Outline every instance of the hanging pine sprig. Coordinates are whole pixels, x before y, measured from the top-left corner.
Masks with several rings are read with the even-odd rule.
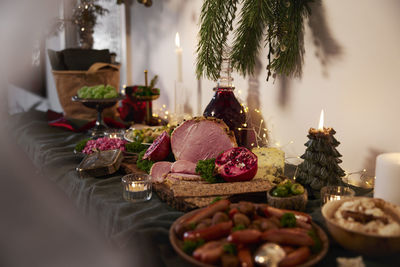
[[[237,28],[234,32],[234,38],[231,56],[233,67],[243,75],[252,74],[254,69],[255,63],[263,44],[268,50],[268,77],[273,74],[280,74],[290,76],[300,76],[302,69],[304,50],[303,38],[304,34],[304,20],[310,13],[309,4],[314,0],[242,0],[243,4]],[[202,75],[214,80],[218,79],[219,74],[222,50],[225,45],[228,34],[232,29],[232,20],[235,15],[237,1],[204,0],[200,20],[201,26],[199,34],[199,39],[197,63],[197,72],[198,78]]]
[[[197,49],[197,55],[198,53],[196,71],[198,78],[204,74],[209,78],[214,80],[218,80],[222,59],[222,53],[226,44],[227,38],[229,33],[232,29],[232,23],[235,17],[236,7],[238,0],[204,0],[202,7],[200,18],[201,25],[199,33],[199,41]]]
[[[266,41],[269,42],[270,48],[269,52],[272,57],[272,61],[268,62],[267,69],[274,73],[289,76],[300,76],[302,72],[302,68],[304,51],[304,19],[310,15],[309,3],[313,0],[296,0],[294,1],[285,0],[281,1],[274,1],[273,5],[271,5],[273,16],[269,19]]]
[[[264,37],[264,31],[267,25],[268,18],[272,16],[267,0],[249,0],[245,1],[240,13],[239,27],[236,29],[234,43],[231,56],[233,68],[244,74],[248,73],[252,73],[255,65],[255,62],[259,53]]]

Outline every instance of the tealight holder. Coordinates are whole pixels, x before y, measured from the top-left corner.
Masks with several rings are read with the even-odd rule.
[[[321,196],[321,204],[323,205],[331,201],[340,200],[347,197],[352,197],[355,195],[355,191],[348,187],[342,186],[324,186],[326,187],[322,187],[320,192]]]
[[[104,136],[111,138],[115,138],[124,139],[125,130],[123,129],[109,129],[104,132]]]
[[[152,196],[152,191],[151,176],[146,174],[129,174],[122,177],[121,181],[123,188],[123,197],[126,201],[135,202],[142,202],[150,200]]]

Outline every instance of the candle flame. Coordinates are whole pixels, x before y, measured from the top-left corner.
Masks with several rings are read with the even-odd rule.
[[[318,130],[323,130],[324,122],[324,110],[322,109],[321,111],[319,123]]]
[[[175,38],[175,44],[177,48],[180,48],[180,39],[179,34],[177,31]]]

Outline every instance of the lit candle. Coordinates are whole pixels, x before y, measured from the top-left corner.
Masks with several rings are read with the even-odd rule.
[[[180,40],[179,33],[177,32],[175,37],[175,41],[176,49],[175,51],[177,56],[177,80],[178,82],[182,82],[183,81],[182,76],[182,49],[180,45]]]
[[[310,128],[309,133],[318,136],[327,136],[335,134],[335,131],[331,128],[325,128],[324,125],[324,111],[322,108],[320,115],[320,117],[318,127],[317,129],[313,128]]]
[[[386,153],[378,156],[376,160],[376,176],[374,192],[374,197],[381,198],[385,200],[393,203],[400,206],[400,190],[399,192],[400,184],[400,153]]]
[[[319,131],[323,131],[324,129],[323,124],[324,126],[324,112],[322,108],[320,115],[320,117],[318,129]]]
[[[143,183],[139,183],[139,184],[134,182],[130,184],[128,184],[128,186],[127,191],[134,192],[138,192],[146,190],[145,185]]]

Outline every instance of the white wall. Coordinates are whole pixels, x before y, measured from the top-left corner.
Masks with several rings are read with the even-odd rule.
[[[360,170],[366,168],[373,171],[376,154],[382,151],[400,151],[400,126],[398,117],[400,113],[400,31],[400,2],[395,0],[388,1],[358,0],[351,1],[337,0],[325,0],[321,6],[325,13],[325,22],[320,20],[321,8],[313,16],[314,31],[321,33],[324,46],[315,47],[310,28],[307,23],[305,41],[306,55],[302,79],[291,79],[282,84],[281,80],[266,82],[266,51],[260,57],[262,64],[261,72],[258,77],[262,113],[270,131],[273,141],[282,143],[295,142],[285,147],[288,156],[300,155],[304,152],[307,132],[310,127],[317,127],[320,111],[324,108],[326,125],[334,128],[337,132],[336,137],[342,144],[337,148],[343,155],[342,167],[348,171]],[[181,34],[181,42],[183,49],[183,74],[185,87],[191,92],[191,104],[196,111],[197,96],[196,95],[197,81],[195,77],[195,52],[197,41],[198,21],[202,0],[164,0],[155,2],[150,9],[135,3],[131,8],[131,43],[133,71],[132,75],[134,83],[143,83],[143,69],[148,68],[151,76],[158,74],[160,78],[159,86],[163,95],[154,104],[159,107],[164,104],[173,109],[173,90],[176,77],[176,59],[174,51],[174,38],[177,31]],[[214,82],[202,79],[202,110],[211,98]],[[242,91],[241,99],[246,99],[248,92],[248,80],[235,75],[235,86]],[[286,105],[280,104],[279,96],[286,91]],[[320,58],[324,58],[326,65],[322,66]],[[329,31],[322,31],[324,24]]]

